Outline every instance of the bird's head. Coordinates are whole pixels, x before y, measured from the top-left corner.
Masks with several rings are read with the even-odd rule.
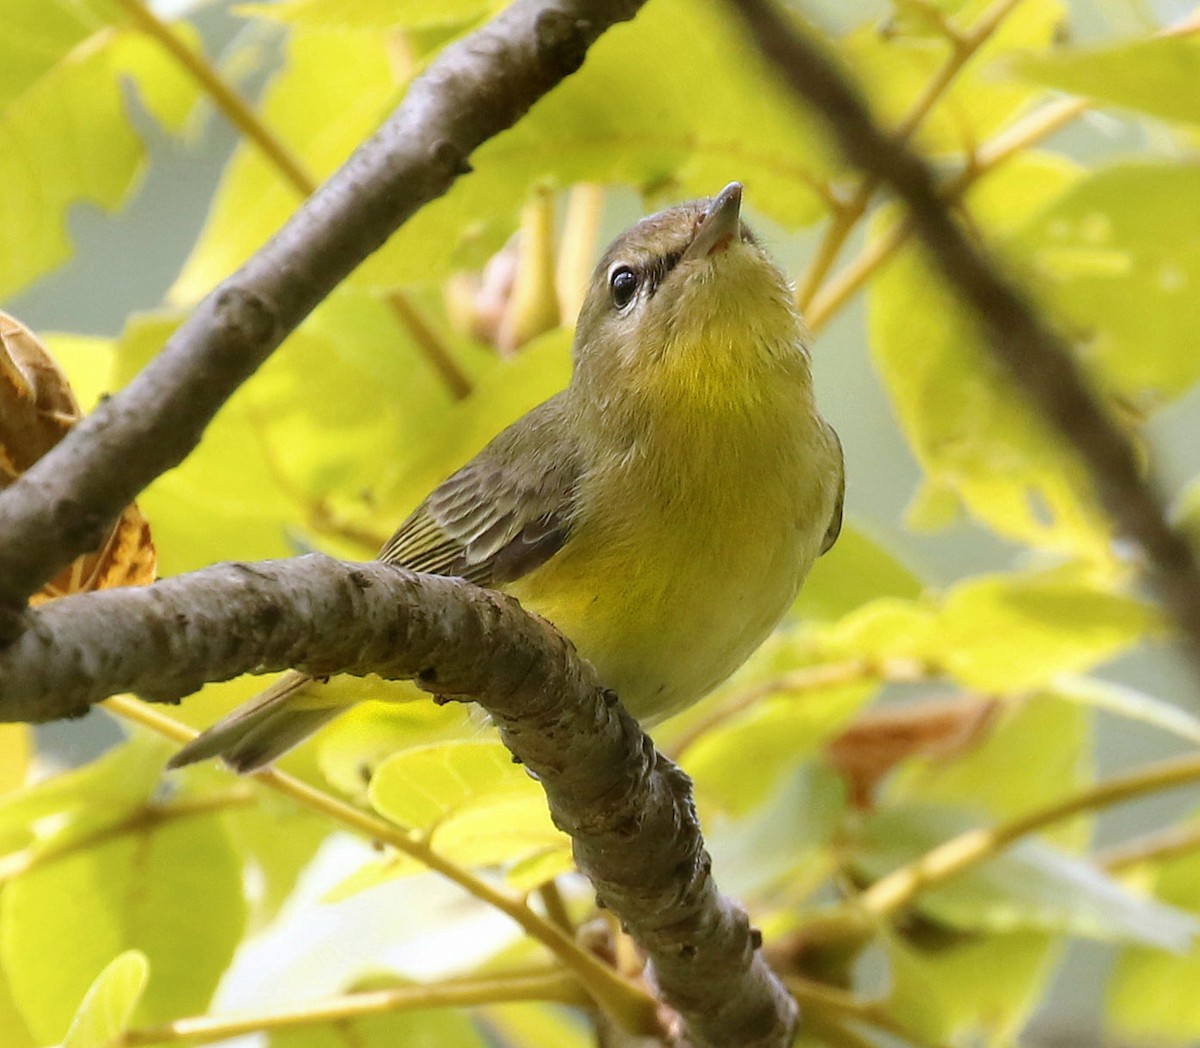
[[[718,410],[723,406],[751,410],[772,379],[809,381],[803,324],[795,308],[789,282],[741,218],[742,185],[732,182],[716,197],[683,203],[641,220],[612,243],[593,274],[576,329],[574,387],[584,395],[606,406],[649,397],[661,405]]]

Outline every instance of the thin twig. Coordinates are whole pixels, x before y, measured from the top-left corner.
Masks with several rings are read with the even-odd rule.
[[[537,891],[546,912],[546,916],[567,935],[574,936],[576,930],[556,880],[552,879],[542,884]]]
[[[557,971],[535,971],[490,977],[467,978],[426,985],[405,986],[354,993],[305,1006],[229,1016],[196,1016],[127,1031],[115,1041],[111,1048],[131,1048],[183,1041],[207,1043],[243,1035],[346,1022],[367,1017],[434,1008],[483,1006],[503,1003],[538,1001],[580,1006],[589,1002],[575,978]]]
[[[952,44],[951,53],[927,84],[912,108],[892,133],[899,142],[906,142],[911,138],[963,69],[1022,0],[996,0],[965,33],[949,32],[950,22],[938,22]],[[807,311],[845,242],[863,215],[879,184],[878,178],[868,175],[862,179],[852,196],[837,209],[817,249],[815,256],[797,286],[796,297],[798,307],[807,319]]]
[[[1200,825],[1194,824],[1167,827],[1116,845],[1097,853],[1093,858],[1096,864],[1112,874],[1132,867],[1174,859],[1200,850]]]
[[[255,114],[251,105],[227,83],[207,60],[185,43],[171,27],[139,0],[118,0],[138,28],[152,38],[193,77],[216,106],[244,137],[253,143],[302,198],[312,195],[318,183],[300,161],[287,147]]]
[[[1052,135],[1088,110],[1090,103],[1079,99],[1055,100],[1038,109],[998,134],[978,149],[959,175],[944,186],[943,197],[949,205],[955,202],[972,186],[1017,154]],[[913,231],[912,219],[904,216],[886,231],[869,242],[856,259],[847,265],[814,295],[805,318],[811,332],[817,333],[843,308],[846,303],[909,239]]]
[[[873,884],[854,899],[854,907],[876,916],[892,914],[911,903],[920,892],[978,865],[1006,849],[1020,839],[1076,815],[1200,781],[1200,756],[1189,757],[1155,763],[1095,785],[999,825],[970,830],[935,847],[917,859],[891,872]]]
[[[413,302],[411,296],[399,288],[391,288],[385,293],[384,298],[393,314],[408,333],[455,399],[462,400],[469,396],[474,388],[470,377],[458,362],[441,336],[436,332]]]

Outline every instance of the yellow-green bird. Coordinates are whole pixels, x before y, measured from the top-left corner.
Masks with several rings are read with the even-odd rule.
[[[651,723],[700,699],[741,665],[787,613],[815,559],[832,546],[840,530],[844,484],[841,445],[815,404],[806,332],[787,279],[740,218],[742,186],[732,182],[718,196],[675,206],[638,222],[611,245],[594,272],[577,324],[570,386],[517,420],[431,493],[382,548],[378,559],[421,572],[455,576],[511,594],[566,635],[637,718]],[[188,745],[171,761],[174,767],[219,754],[239,772],[260,768],[369,692],[290,673]]]

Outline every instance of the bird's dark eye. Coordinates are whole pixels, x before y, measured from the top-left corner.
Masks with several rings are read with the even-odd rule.
[[[610,292],[614,306],[618,309],[622,309],[628,305],[636,293],[639,283],[639,279],[636,273],[628,266],[619,266],[613,270],[610,276]]]

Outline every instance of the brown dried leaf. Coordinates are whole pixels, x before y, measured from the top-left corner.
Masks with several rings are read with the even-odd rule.
[[[854,803],[861,808],[870,808],[877,785],[898,763],[914,755],[950,759],[981,741],[990,729],[1000,705],[997,700],[965,696],[949,700],[932,700],[870,710],[826,746],[826,755],[847,783]]]
[[[6,313],[0,312],[0,487],[7,486],[59,441],[82,414],[63,373],[41,343],[28,329]]]
[[[125,509],[98,551],[81,556],[61,571],[30,598],[30,604],[38,604],[72,594],[120,586],[145,585],[153,582],[156,576],[156,557],[148,523],[135,504],[130,504]]]
[[[6,313],[0,312],[0,489],[5,488],[55,445],[82,415],[67,378],[41,342],[24,325]],[[135,505],[128,505],[98,550],[77,558],[30,599],[34,605],[65,595],[116,586],[148,584],[155,578],[156,559],[148,524]]]

